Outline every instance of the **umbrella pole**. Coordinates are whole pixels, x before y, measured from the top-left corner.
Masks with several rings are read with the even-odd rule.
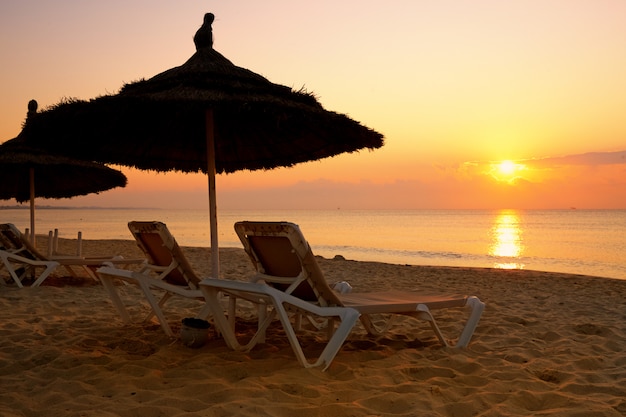
[[[34,167],[31,166],[29,170],[30,192],[30,241],[33,246],[36,247],[35,230],[35,207],[34,203],[35,197],[35,186],[34,175],[35,177]]]
[[[210,213],[211,258],[211,278],[219,278],[219,250],[218,241],[217,218],[216,195],[216,172],[215,149],[213,111],[210,109],[206,111],[206,128],[207,150],[207,164],[208,186]]]

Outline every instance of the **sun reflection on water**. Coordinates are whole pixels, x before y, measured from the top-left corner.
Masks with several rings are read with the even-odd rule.
[[[507,210],[500,212],[496,218],[491,231],[491,245],[489,251],[490,255],[497,258],[494,264],[494,268],[509,269],[523,269],[524,265],[521,261],[521,257],[524,249],[522,235],[521,223],[518,214],[514,211]]]

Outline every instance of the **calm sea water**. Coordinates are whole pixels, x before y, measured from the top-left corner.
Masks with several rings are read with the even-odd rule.
[[[301,210],[278,211],[224,210],[218,213],[220,247],[241,247],[232,227],[233,223],[240,220],[286,220],[299,224],[316,254],[329,258],[339,254],[348,259],[403,264],[513,268],[572,273],[622,279],[626,279],[626,210],[550,210],[546,211],[420,210],[317,210],[313,211]],[[36,232],[41,234],[57,228],[61,237],[74,238],[80,230],[84,239],[131,239],[126,223],[130,220],[159,220],[165,223],[182,246],[209,246],[208,212],[203,210],[117,209],[47,209],[38,209],[36,219]],[[24,209],[0,209],[0,222],[12,222],[23,231],[29,227],[29,211]]]

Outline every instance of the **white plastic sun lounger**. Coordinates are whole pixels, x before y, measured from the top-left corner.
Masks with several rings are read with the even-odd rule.
[[[145,253],[146,261],[139,272],[124,270],[108,266],[100,267],[96,272],[125,324],[130,322],[130,317],[119,294],[115,281],[119,280],[136,285],[141,289],[150,307],[151,311],[146,320],[156,316],[165,333],[171,337],[175,337],[163,311],[163,307],[166,301],[175,295],[204,301],[204,297],[198,286],[200,280],[189,263],[182,250],[164,223],[156,221],[131,221],[128,226],[139,248]],[[206,304],[197,317],[206,318],[208,311]],[[160,300],[156,299],[156,293],[162,293]]]
[[[278,316],[296,356],[301,364],[306,367],[317,366],[328,367],[359,317],[368,332],[375,335],[381,334],[389,326],[375,327],[370,316],[374,314],[392,314],[406,315],[429,322],[439,341],[446,346],[451,345],[443,335],[432,313],[432,310],[465,307],[470,310],[469,317],[454,346],[465,347],[470,341],[485,306],[476,296],[438,294],[432,295],[409,292],[394,291],[379,293],[359,293],[339,294],[331,289],[324,277],[309,246],[297,225],[286,222],[237,222],[235,229],[257,271],[251,282],[243,282],[205,278],[200,284],[211,310],[217,327],[230,349],[247,350],[263,339],[265,331],[274,317]],[[329,329],[329,343],[320,357],[312,362],[305,358],[288,315],[289,311],[326,318],[340,318],[339,328],[334,329],[331,319]],[[239,343],[232,327],[227,320],[220,305],[218,296],[220,292],[270,308],[270,314],[266,317],[260,316],[259,330],[246,345]]]

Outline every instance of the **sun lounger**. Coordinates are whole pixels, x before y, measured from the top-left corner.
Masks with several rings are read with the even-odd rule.
[[[359,319],[370,334],[378,335],[389,326],[375,327],[371,315],[379,314],[406,315],[429,322],[439,341],[446,346],[451,345],[443,335],[433,315],[432,310],[460,307],[470,308],[469,317],[454,347],[468,346],[485,305],[476,296],[432,295],[409,292],[394,291],[381,293],[356,293],[340,294],[332,290],[326,281],[308,244],[297,225],[286,222],[237,222],[234,227],[257,271],[251,282],[213,279],[205,279],[200,284],[211,310],[216,326],[231,349],[248,350],[263,339],[265,331],[277,315],[299,362],[305,367],[320,366],[326,369]],[[221,292],[269,308],[271,312],[265,317],[261,316],[258,330],[247,344],[241,344],[225,316],[218,297]],[[296,329],[291,323],[289,312],[332,319],[328,322],[329,342],[319,358],[311,361],[306,358],[296,335]],[[340,319],[339,327],[334,328],[333,319]]]
[[[143,267],[137,272],[119,269],[108,266],[99,268],[96,272],[102,282],[119,314],[125,323],[130,323],[130,317],[118,292],[115,281],[119,280],[136,285],[141,289],[150,307],[151,311],[146,320],[156,316],[162,328],[169,337],[175,336],[163,312],[163,306],[168,299],[175,295],[190,298],[204,300],[203,294],[198,287],[200,281],[181,249],[165,224],[155,221],[141,222],[132,220],[128,226],[138,246],[144,253],[146,257]],[[197,317],[206,318],[208,311],[206,304]],[[156,292],[163,293],[159,301],[155,296]]]
[[[120,256],[86,257],[57,254],[49,257],[43,254],[33,246],[27,236],[20,231],[16,226],[10,223],[0,224],[0,234],[4,253],[0,254],[3,262],[3,268],[7,269],[11,277],[19,287],[23,286],[22,282],[32,268],[47,267],[41,275],[30,286],[38,286],[59,266],[63,267],[73,276],[77,276],[72,267],[81,267],[93,280],[98,280],[92,269],[105,264],[120,266],[126,266],[143,263],[143,259],[125,259]],[[17,274],[18,270],[21,274]]]
[[[24,280],[30,277],[34,277],[34,281],[30,286],[37,287],[59,266],[58,262],[49,260],[39,259],[34,255],[22,249],[19,237],[17,239],[13,232],[12,225],[2,224],[0,227],[0,259],[2,263],[0,266],[0,272],[5,269],[9,275],[0,281],[3,285],[12,280],[18,287],[22,288]],[[37,277],[37,270],[41,271]]]

